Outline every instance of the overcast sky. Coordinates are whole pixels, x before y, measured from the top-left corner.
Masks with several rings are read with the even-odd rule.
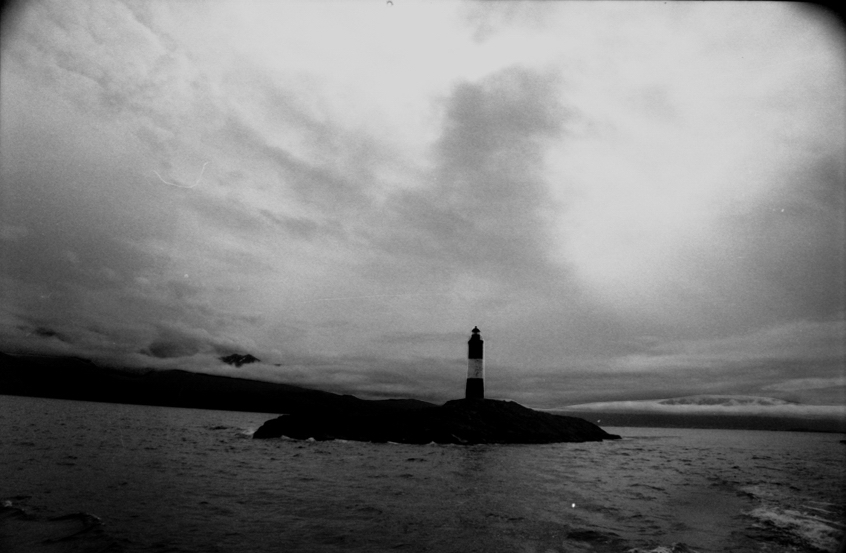
[[[846,403],[844,364],[844,32],[829,15],[789,3],[529,2],[467,3],[363,0],[355,2],[97,2],[25,2],[4,17],[0,66],[2,193],[0,197],[0,350],[13,353],[69,354],[133,367],[180,368],[290,382],[369,397],[414,397],[441,401],[463,395],[468,337],[476,324],[486,341],[487,395],[541,407],[710,393],[762,395],[820,404]],[[231,352],[254,354],[264,363],[235,369],[216,359]]]

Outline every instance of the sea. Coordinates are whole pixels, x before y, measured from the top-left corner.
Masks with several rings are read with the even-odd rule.
[[[9,396],[0,396],[0,551],[11,552],[397,552],[775,552],[834,552],[843,539],[846,508],[846,447],[840,434],[701,429],[605,428],[623,437],[616,441],[538,445],[407,445],[337,441],[253,440],[251,434],[274,414],[156,407]]]

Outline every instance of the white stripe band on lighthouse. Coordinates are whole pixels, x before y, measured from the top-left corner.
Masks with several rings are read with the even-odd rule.
[[[468,345],[468,368],[465,399],[484,399],[484,341],[481,339],[478,327],[474,327]]]

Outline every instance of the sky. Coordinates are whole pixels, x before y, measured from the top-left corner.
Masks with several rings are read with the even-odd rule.
[[[18,4],[3,15],[0,63],[0,351],[17,354],[72,355],[115,367],[191,370],[297,384],[369,398],[406,397],[440,401],[463,396],[468,338],[477,325],[485,341],[486,395],[543,408],[602,401],[638,401],[698,394],[745,394],[820,405],[846,404],[844,265],[846,78],[844,27],[830,14],[808,5],[784,3],[534,2],[300,1],[35,1]],[[218,360],[229,353],[251,353],[262,362],[235,368]]]

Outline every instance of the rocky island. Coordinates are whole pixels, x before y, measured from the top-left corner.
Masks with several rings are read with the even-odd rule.
[[[443,405],[400,410],[386,409],[371,413],[346,413],[342,411],[301,413],[281,416],[264,423],[253,435],[254,439],[285,437],[297,439],[331,440],[336,439],[385,443],[426,444],[430,443],[471,445],[476,444],[537,444],[567,442],[585,442],[620,439],[617,435],[610,434],[584,419],[551,414],[529,409],[514,402],[488,399],[461,399],[447,402]]]
[[[583,419],[535,411],[511,401],[485,399],[484,342],[478,327],[473,327],[468,344],[468,368],[464,399],[450,401],[440,406],[413,400],[386,400],[379,402],[349,403],[347,407],[328,411],[313,409],[279,417],[263,424],[252,436],[256,439],[283,437],[298,439],[330,440],[337,439],[386,443],[391,442],[413,444],[532,444],[599,441],[620,438]]]

